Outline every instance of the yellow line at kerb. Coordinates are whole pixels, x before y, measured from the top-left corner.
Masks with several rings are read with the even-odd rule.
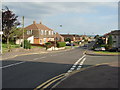
[[[36,90],[40,88],[51,81],[55,79],[56,80],[55,78],[59,77],[63,75],[65,75],[65,73],[61,74],[48,80],[40,85],[33,90]]]
[[[63,78],[64,77],[66,76],[61,76],[63,77],[60,77],[52,81],[43,87],[43,89],[48,87],[49,86],[53,83]]]

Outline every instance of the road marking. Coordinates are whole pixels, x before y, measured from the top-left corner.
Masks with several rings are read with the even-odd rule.
[[[33,90],[37,90],[42,87],[46,85],[47,84],[51,85],[48,83],[52,81],[52,80],[56,80],[56,78],[61,77],[62,77],[66,74],[64,73],[62,74],[61,74],[48,80],[40,85]]]
[[[40,59],[38,58],[34,58],[36,59],[32,59],[35,60]]]
[[[75,64],[66,72],[68,73],[72,72],[78,64],[86,55],[84,55],[79,59],[75,62]]]
[[[9,67],[13,66],[24,63],[27,61],[23,61],[18,63],[8,65],[6,66],[0,67],[0,69]]]
[[[45,57],[41,57],[40,59],[47,58]]]
[[[22,61],[20,62],[8,65],[1,67],[0,68],[1,69],[13,66],[21,64],[26,62],[28,61]],[[39,58],[36,58],[30,61],[36,61],[34,60],[41,59],[45,58],[47,57],[43,57]]]
[[[61,76],[63,77],[60,77],[52,81],[43,87],[44,90],[46,88],[55,82],[65,77],[66,76]]]
[[[78,70],[80,70],[83,64],[86,59],[85,57],[80,63],[77,69]]]

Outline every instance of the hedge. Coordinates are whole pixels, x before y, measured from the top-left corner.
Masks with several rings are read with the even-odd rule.
[[[66,45],[66,43],[64,42],[57,42],[57,46],[58,48],[63,47],[67,46]]]
[[[45,43],[46,50],[51,47],[52,43],[50,42],[46,42],[48,43]]]
[[[24,49],[31,49],[31,46],[30,41],[26,40],[24,40]],[[23,43],[21,43],[21,47],[23,47]]]

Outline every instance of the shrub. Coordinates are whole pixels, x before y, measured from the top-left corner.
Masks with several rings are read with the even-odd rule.
[[[45,43],[46,51],[50,46],[51,48],[52,43],[50,42],[46,42],[48,43]]]
[[[31,49],[31,46],[30,41],[26,40],[24,40],[24,49]],[[21,43],[21,47],[23,47],[23,43]]]
[[[64,42],[57,42],[57,46],[58,48],[61,47],[65,47],[66,45],[66,43]]]

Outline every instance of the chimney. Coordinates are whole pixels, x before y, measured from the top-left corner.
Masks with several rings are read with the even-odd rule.
[[[41,20],[40,23],[41,24],[42,24]]]
[[[36,21],[33,21],[33,24],[36,24]]]

